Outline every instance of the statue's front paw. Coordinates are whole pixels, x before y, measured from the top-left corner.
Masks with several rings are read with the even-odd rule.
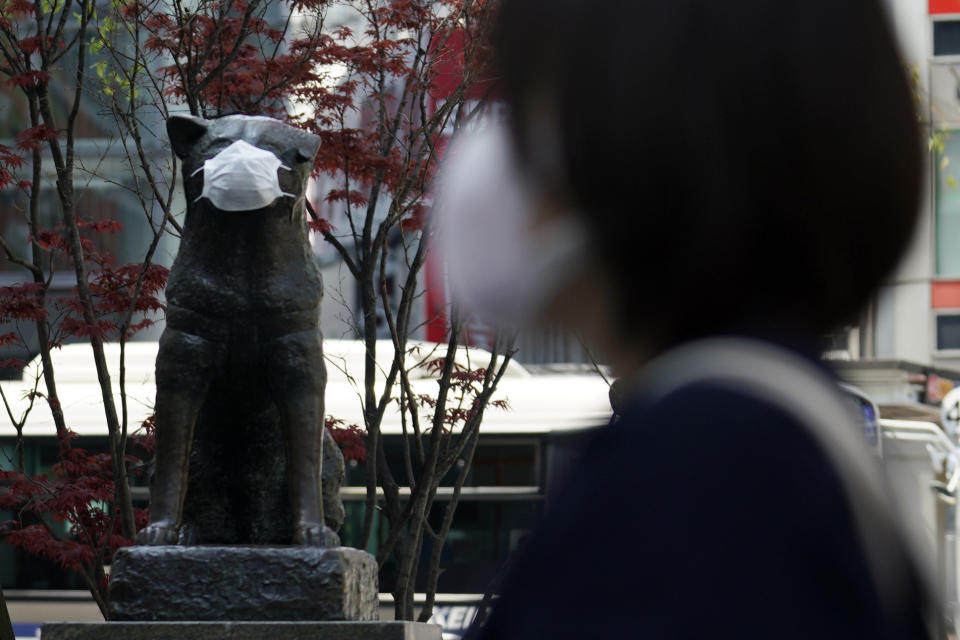
[[[168,521],[159,521],[154,523],[149,524],[138,533],[136,540],[137,544],[151,546],[172,545],[177,544],[179,537],[178,528]]]
[[[182,546],[192,546],[197,544],[197,532],[196,527],[187,523],[181,525],[179,530],[177,543]]]
[[[293,539],[293,543],[298,545],[322,547],[327,548],[336,547],[340,545],[340,540],[336,533],[328,527],[321,524],[309,523],[296,526]]]

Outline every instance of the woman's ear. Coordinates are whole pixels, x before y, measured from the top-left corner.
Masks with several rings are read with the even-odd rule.
[[[188,156],[194,144],[206,133],[209,122],[202,118],[184,115],[173,115],[166,121],[166,127],[173,151],[181,160]]]

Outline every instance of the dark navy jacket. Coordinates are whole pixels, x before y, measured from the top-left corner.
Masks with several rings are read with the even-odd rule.
[[[811,435],[783,409],[729,389],[702,383],[682,388],[650,405],[635,403],[617,423],[597,431],[547,509],[543,519],[517,557],[481,637],[488,640],[659,638],[725,638],[882,639],[924,637],[919,601],[911,601],[904,616],[882,611],[837,474]],[[907,593],[916,594],[915,585],[904,585]]]

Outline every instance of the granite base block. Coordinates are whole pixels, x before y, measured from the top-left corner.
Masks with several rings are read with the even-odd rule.
[[[41,640],[284,640],[441,640],[441,628],[437,625],[402,621],[398,622],[384,622],[141,622],[73,623],[49,623],[42,625]]]
[[[376,559],[366,552],[347,547],[325,548],[301,546],[136,546],[117,550],[113,561],[110,584],[110,619],[122,621],[378,621],[378,588]]]

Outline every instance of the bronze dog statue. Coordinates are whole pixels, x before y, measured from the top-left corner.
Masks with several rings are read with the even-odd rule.
[[[333,546],[340,542],[325,522],[320,477],[323,454],[340,455],[323,426],[326,376],[319,323],[322,281],[309,246],[303,193],[320,143],[319,137],[267,117],[229,116],[211,120],[174,115],[166,123],[174,153],[182,160],[187,206],[181,242],[167,285],[167,321],[156,363],[156,461],[151,492],[150,524],[137,536],[140,544],[292,544]],[[342,522],[342,506],[337,503],[329,523]],[[332,472],[342,474],[342,459]]]

